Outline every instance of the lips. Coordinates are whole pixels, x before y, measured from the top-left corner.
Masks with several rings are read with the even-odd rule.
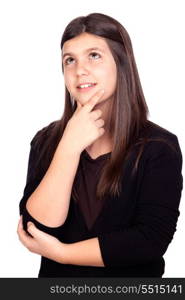
[[[77,87],[79,93],[85,93],[89,91],[94,88],[96,88],[94,87],[98,84],[96,83],[91,86],[85,87],[83,88]]]
[[[79,89],[84,89],[79,87],[82,85],[84,85],[91,84],[93,86],[94,86],[98,83],[88,82],[84,82],[86,83],[81,83],[76,87]],[[85,88],[87,88],[86,86]]]

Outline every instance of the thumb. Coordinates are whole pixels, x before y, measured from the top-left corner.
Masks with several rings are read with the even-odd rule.
[[[77,109],[80,109],[82,107],[81,103],[77,100],[76,99],[77,105]]]
[[[29,221],[27,224],[27,231],[33,235],[37,234],[39,230],[35,225],[35,224]]]
[[[78,112],[83,106],[84,105],[80,105],[82,104],[77,100],[76,99],[77,106],[75,110],[74,114],[78,113]]]

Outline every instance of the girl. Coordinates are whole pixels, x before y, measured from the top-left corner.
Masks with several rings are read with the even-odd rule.
[[[108,277],[162,277],[165,269],[164,255],[173,237],[177,223],[182,187],[182,156],[177,136],[156,124],[148,120],[148,110],[141,86],[130,39],[126,30],[118,21],[104,14],[95,13],[73,19],[67,26],[61,39],[62,68],[65,84],[65,104],[63,116],[37,132],[31,142],[26,183],[20,205],[21,218],[18,225],[18,235],[20,240],[30,251],[41,255],[41,265],[38,277]]]

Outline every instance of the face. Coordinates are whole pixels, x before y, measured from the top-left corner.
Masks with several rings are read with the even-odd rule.
[[[70,94],[75,100],[80,102],[83,106],[99,89],[104,89],[105,91],[103,96],[98,103],[102,102],[102,103],[110,101],[113,99],[113,95],[115,91],[117,78],[116,65],[114,59],[108,46],[104,38],[91,34],[84,32],[76,37],[69,40],[64,43],[62,51],[64,75],[65,84]],[[79,85],[92,82],[93,86],[87,87],[79,86]]]

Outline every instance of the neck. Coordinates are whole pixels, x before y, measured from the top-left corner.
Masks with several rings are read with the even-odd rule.
[[[110,137],[106,132],[103,135],[96,140],[90,145],[86,148],[87,151],[92,154],[96,156],[97,155],[99,155],[113,151],[112,150],[112,141]]]

